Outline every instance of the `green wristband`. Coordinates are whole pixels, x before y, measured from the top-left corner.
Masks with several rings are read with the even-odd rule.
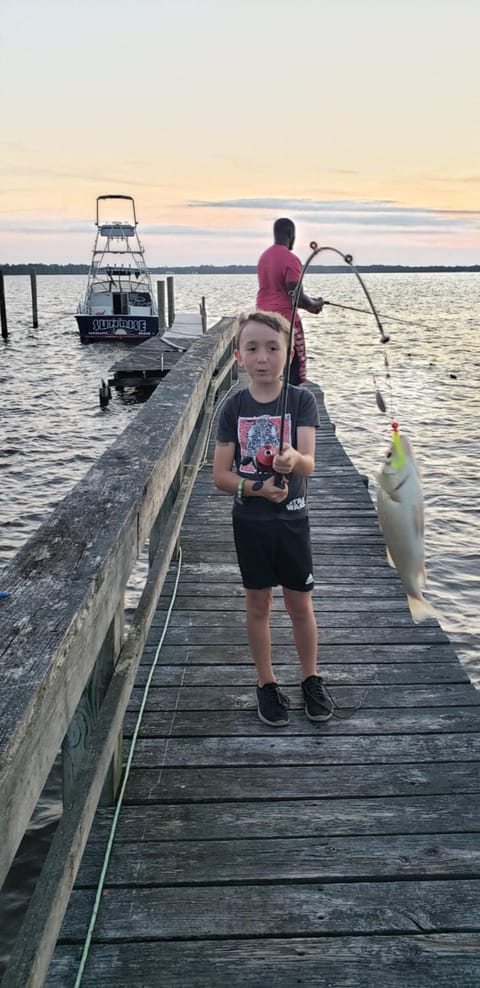
[[[244,477],[240,477],[237,488],[237,497],[240,501],[241,500],[243,496],[243,490],[245,482],[245,478]]]

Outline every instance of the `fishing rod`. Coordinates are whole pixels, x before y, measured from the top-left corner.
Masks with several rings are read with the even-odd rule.
[[[319,247],[313,240],[310,245],[311,252],[302,268],[299,280],[294,290],[291,294],[292,300],[292,310],[290,322],[286,361],[283,384],[279,439],[279,453],[283,451],[284,432],[289,383],[290,367],[295,319],[302,291],[303,278],[313,258],[324,251],[330,251],[341,257],[354,273],[369,303],[370,310],[364,310],[375,317],[378,329],[381,343],[386,344],[390,338],[384,331],[381,320],[368,290],[361,276],[353,262],[352,255],[343,253],[336,248],[328,246]]]

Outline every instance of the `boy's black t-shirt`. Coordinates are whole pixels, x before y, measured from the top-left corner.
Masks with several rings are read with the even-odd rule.
[[[235,444],[235,462],[238,475],[252,480],[258,475],[254,463],[242,465],[241,460],[250,455],[254,460],[259,449],[263,446],[279,446],[282,400],[282,395],[268,403],[260,403],[253,398],[247,388],[231,396],[220,411],[217,433],[218,442]],[[247,497],[240,502],[235,498],[233,512],[257,520],[266,520],[283,516],[293,519],[307,516],[307,479],[294,473],[288,476],[289,493],[287,500],[278,505],[263,497]],[[318,408],[313,394],[304,387],[289,386],[283,437],[284,445],[288,444],[297,449],[297,429],[302,426],[319,427]]]

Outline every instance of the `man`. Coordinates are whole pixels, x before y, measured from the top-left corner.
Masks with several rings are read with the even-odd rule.
[[[257,308],[264,311],[281,313],[290,323],[293,305],[293,294],[301,277],[302,265],[300,260],[292,251],[295,240],[295,226],[292,220],[285,218],[278,218],[273,225],[274,244],[261,255],[257,265],[258,289],[256,302]],[[297,311],[294,324],[294,355],[290,372],[290,381],[294,386],[307,381],[305,339],[301,321]],[[315,315],[322,310],[323,302],[321,298],[310,299],[301,289],[297,306]]]

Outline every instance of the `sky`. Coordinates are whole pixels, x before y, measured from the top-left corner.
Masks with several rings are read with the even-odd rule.
[[[305,260],[311,240],[353,255],[356,264],[480,264],[480,2],[472,0],[122,0],[3,0],[0,22],[0,90],[3,94],[0,133],[0,262],[89,263],[93,245],[96,196],[119,193],[134,196],[140,233],[149,266],[252,264],[272,241],[272,223],[279,215],[293,218],[297,228],[296,253]]]

